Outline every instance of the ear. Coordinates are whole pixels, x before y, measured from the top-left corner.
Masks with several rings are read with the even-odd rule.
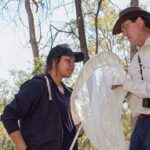
[[[136,22],[140,27],[144,26],[144,22],[142,18],[140,17],[138,17],[136,21]]]
[[[57,59],[55,58],[53,58],[52,61],[52,67],[55,68],[56,66]]]

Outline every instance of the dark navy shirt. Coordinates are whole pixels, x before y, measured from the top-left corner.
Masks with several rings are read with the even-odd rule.
[[[71,90],[62,83],[65,93],[63,94],[59,91],[56,85],[50,76],[51,75],[47,75],[49,79],[51,88],[52,100],[49,100],[49,96],[46,82],[44,78],[44,74],[43,74],[34,77],[34,78],[24,83],[21,87],[19,91],[15,96],[14,100],[9,104],[5,108],[1,119],[8,133],[9,134],[17,130],[20,130],[29,150],[68,150],[72,142],[76,132],[75,127],[72,120],[70,110],[70,102]],[[74,149],[75,150],[77,149],[77,144]]]

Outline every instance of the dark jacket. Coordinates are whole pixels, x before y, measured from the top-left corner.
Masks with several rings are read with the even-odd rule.
[[[29,150],[68,150],[72,142],[75,135],[75,130],[70,113],[70,101],[71,91],[63,84],[65,91],[64,95],[60,93],[56,85],[49,75],[47,75],[50,83],[51,90],[52,100],[49,100],[49,95],[47,86],[46,81],[43,74],[34,77],[34,78],[24,83],[21,87],[19,91],[15,96],[14,100],[9,104],[5,108],[1,119],[8,133],[9,134],[17,130],[20,130]],[[18,120],[20,121],[18,125]]]

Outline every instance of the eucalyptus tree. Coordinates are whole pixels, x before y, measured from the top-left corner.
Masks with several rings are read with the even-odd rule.
[[[66,6],[74,4],[73,1],[62,1],[56,0],[58,1],[44,0],[46,1],[41,0],[37,1],[38,0],[24,0],[26,1],[19,0],[13,1],[15,0],[1,0],[0,6],[1,10],[0,14],[1,18],[2,19],[9,23],[8,24],[12,26],[14,31],[18,32],[18,30],[22,32],[21,41],[26,47],[31,47],[33,55],[34,61],[34,66],[36,71],[38,65],[36,64],[40,56],[40,53],[42,53],[45,51],[50,49],[55,43],[60,41],[61,33],[73,33],[70,24],[71,21],[64,21],[67,19],[64,19],[62,23],[55,21],[59,16],[59,20],[62,16],[61,12],[58,16],[54,13],[58,10],[60,11],[62,7],[63,9],[64,13],[67,17],[68,10],[66,10]]]
[[[104,50],[113,50],[114,43],[112,43],[113,39],[111,33],[111,29],[113,22],[115,8],[112,9],[109,0],[98,0],[100,1],[92,0],[88,1],[86,0],[80,1],[82,0],[51,0],[53,1],[48,0],[42,1],[44,0],[24,0],[26,1],[18,0],[17,1],[11,0],[1,0],[0,6],[1,10],[1,17],[9,22],[10,24],[14,23],[13,25],[17,26],[21,30],[23,34],[22,43],[25,43],[25,46],[29,47],[31,45],[32,50],[35,61],[39,58],[39,53],[43,53],[46,50],[50,49],[54,44],[65,40],[71,44],[78,49],[80,49],[85,55],[85,63],[89,58],[89,54],[94,54],[98,52],[100,47],[105,43]],[[90,51],[95,49],[95,53]],[[75,16],[75,10],[76,12],[76,19]],[[118,50],[115,47],[114,50]],[[19,29],[14,27],[15,29]]]
[[[119,7],[113,4],[111,0],[48,0],[24,0],[26,1],[18,0],[1,0],[0,6],[1,10],[0,14],[2,18],[8,21],[12,24],[12,22],[20,28],[23,34],[22,42],[28,47],[31,45],[33,56],[35,59],[35,63],[36,63],[38,59],[40,54],[51,48],[56,43],[64,41],[68,42],[75,48],[80,49],[85,55],[84,63],[89,59],[90,55],[94,55],[100,51],[105,50],[111,50],[119,53],[120,57],[121,57],[126,61],[129,56],[129,50],[126,45],[127,43],[121,36],[113,37],[111,33],[114,22],[117,18]],[[134,6],[140,5],[138,0],[131,0],[131,5]],[[131,51],[131,56],[133,55],[134,51]],[[37,64],[34,65],[36,69]],[[125,51],[122,50],[125,49]]]

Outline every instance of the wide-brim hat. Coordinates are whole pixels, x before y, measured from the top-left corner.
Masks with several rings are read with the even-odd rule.
[[[75,58],[75,62],[79,62],[83,60],[84,58],[84,54],[81,52],[74,52],[70,47],[68,44],[60,44],[56,46],[51,49],[47,57],[47,60],[46,62],[48,65],[50,61],[54,58],[61,56],[74,56]]]
[[[123,10],[119,13],[119,17],[114,26],[113,30],[112,34],[113,32],[113,36],[114,35],[118,34],[122,32],[121,29],[121,24],[125,21],[132,18],[137,17],[142,17],[147,18],[150,22],[150,13],[146,11],[139,7],[129,7]]]

